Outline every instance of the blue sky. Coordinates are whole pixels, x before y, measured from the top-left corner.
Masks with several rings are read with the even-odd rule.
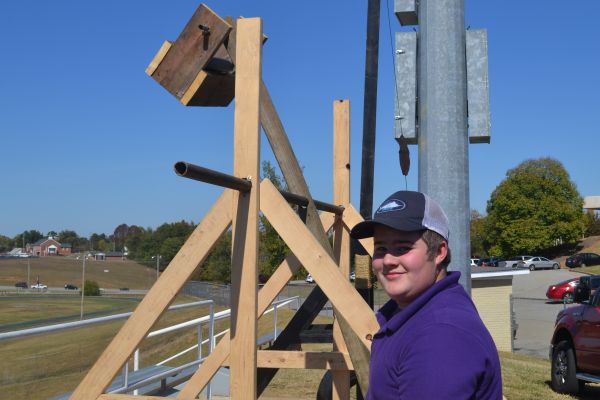
[[[25,0],[0,4],[0,33],[3,38],[3,56],[0,65],[0,169],[3,177],[0,192],[0,233],[11,237],[25,230],[58,231],[71,228],[81,235],[112,232],[121,223],[150,227],[183,219],[199,222],[222,189],[176,177],[171,168],[181,159],[230,174],[233,167],[233,108],[187,108],[143,73],[164,40],[174,40],[198,5],[197,1],[64,1],[46,2]],[[583,196],[600,195],[598,159],[600,140],[598,96],[600,89],[598,45],[600,2],[593,0],[565,1],[551,0],[465,0],[467,26],[488,29],[492,134],[491,144],[470,145],[470,173],[471,207],[484,213],[487,199],[509,170],[528,158],[553,157],[562,162]],[[324,201],[332,200],[332,102],[336,99],[351,100],[352,203],[359,206],[366,16],[366,1],[225,1],[207,3],[218,15],[262,16],[264,31],[269,37],[263,51],[263,75],[315,198]],[[392,190],[404,188],[393,131],[393,72],[386,1],[393,14],[393,0],[382,1],[374,204],[380,203]],[[410,146],[412,167],[407,188],[417,190],[417,147]],[[263,134],[263,159],[275,161]],[[393,32],[405,29],[390,15]]]

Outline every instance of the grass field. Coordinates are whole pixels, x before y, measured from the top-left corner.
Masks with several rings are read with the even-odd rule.
[[[122,325],[122,321],[69,331],[5,342],[0,347],[0,385],[3,389],[0,393],[0,399],[44,399],[73,390]],[[507,399],[572,399],[572,397],[555,394],[549,387],[549,361],[516,354],[501,353],[502,368],[504,381],[504,393]],[[271,399],[314,399],[324,372],[319,370],[280,370],[262,396]],[[195,344],[198,340],[196,327],[184,331],[144,340],[141,347],[141,367],[151,365]],[[45,310],[35,298],[20,297],[21,305],[27,305],[32,311],[31,318],[39,318],[42,314],[48,318],[64,316],[73,312],[78,304],[76,298],[63,297],[61,307],[52,307]],[[162,317],[152,330],[208,314],[207,307],[170,312]],[[118,303],[120,299],[96,298],[98,309],[120,306],[131,307],[134,303]],[[272,331],[272,313],[260,319],[259,336]],[[600,398],[600,385],[588,386],[584,394],[578,398],[583,400]],[[175,366],[194,360],[196,352],[192,351],[185,356],[169,364]],[[282,327],[292,314],[289,310],[281,309],[278,317]],[[330,350],[332,345],[304,345],[303,350]],[[229,320],[217,322],[216,332],[228,328]],[[13,322],[22,320],[18,315],[4,321]],[[176,302],[195,300],[188,297],[179,297]],[[328,318],[319,318],[319,323],[328,322]],[[208,334],[206,326],[202,334],[206,338]],[[10,300],[1,304],[11,304]],[[208,352],[206,346],[202,352]]]
[[[82,260],[74,257],[41,257],[36,258],[0,259],[0,285],[14,286],[16,282],[27,281],[28,271],[28,263],[30,264],[29,271],[30,283],[34,284],[39,276],[40,282],[52,287],[62,287],[69,282],[81,288],[82,274]],[[149,289],[156,280],[156,270],[144,266],[130,260],[102,261],[86,260],[85,279],[96,281],[101,288],[114,288],[127,287],[131,289]]]
[[[0,348],[0,388],[0,399],[44,399],[73,390],[125,321],[119,321],[79,329],[3,342]],[[142,343],[140,353],[140,367],[152,365],[194,345],[197,341],[197,327],[184,330],[149,339],[145,339]],[[153,329],[157,329],[209,314],[208,306],[170,312],[162,316]],[[273,328],[273,314],[268,314],[259,320],[259,336],[269,333]],[[196,359],[197,352],[193,351],[169,363],[173,367]],[[291,317],[292,312],[282,307],[277,314],[281,329]],[[72,311],[66,304],[62,309],[50,309],[48,317],[58,317]],[[229,327],[229,319],[216,322],[215,332],[219,332]],[[115,300],[101,297],[97,299],[99,303],[105,302],[104,307],[111,307]],[[32,309],[37,307],[34,299],[21,298],[22,304],[31,304]],[[187,297],[178,298],[176,302],[198,300]],[[203,337],[208,338],[208,326],[203,327]],[[65,297],[64,301],[77,301]],[[203,350],[204,355],[208,350],[206,345]],[[217,312],[222,308],[216,307]]]

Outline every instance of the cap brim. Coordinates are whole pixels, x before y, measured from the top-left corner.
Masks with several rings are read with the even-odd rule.
[[[408,232],[419,231],[427,229],[419,223],[414,221],[406,220],[399,224],[391,224],[379,221],[367,220],[359,223],[352,228],[350,232],[350,236],[355,239],[363,239],[375,236],[374,235],[374,230],[376,226],[383,226],[400,231]]]

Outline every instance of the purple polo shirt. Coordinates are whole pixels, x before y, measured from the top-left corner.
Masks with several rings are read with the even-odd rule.
[[[399,399],[502,399],[502,383],[500,362],[495,344],[479,316],[473,303],[462,287],[458,283],[460,272],[450,272],[446,277],[429,288],[400,312],[396,303],[392,300],[385,304],[376,315],[382,329],[373,337],[371,353],[368,400]]]

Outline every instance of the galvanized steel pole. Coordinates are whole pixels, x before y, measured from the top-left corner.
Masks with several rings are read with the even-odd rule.
[[[445,210],[450,220],[450,248],[453,255],[449,270],[461,271],[460,283],[469,294],[471,289],[470,268],[469,264],[470,232],[469,176],[467,114],[467,85],[465,51],[464,0],[420,0],[418,4],[419,31],[418,50],[418,88],[419,110],[418,115],[419,133],[418,137],[419,167],[419,190],[431,196],[439,202]]]

